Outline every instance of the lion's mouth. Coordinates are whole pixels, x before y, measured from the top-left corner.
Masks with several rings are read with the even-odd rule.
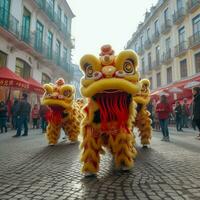
[[[49,108],[50,106],[50,110],[47,114],[47,121],[57,125],[58,124],[59,124],[62,119],[63,115],[64,108],[62,106],[56,105],[50,105]]]
[[[118,128],[121,127],[125,126],[126,122],[127,123],[129,116],[129,107],[131,103],[132,99],[132,95],[128,94],[128,93],[117,90],[106,90],[93,96],[93,98],[97,103],[99,107],[99,110],[95,117],[99,118],[99,119],[101,123],[101,129],[103,130],[107,130],[108,128],[108,122],[117,122]]]

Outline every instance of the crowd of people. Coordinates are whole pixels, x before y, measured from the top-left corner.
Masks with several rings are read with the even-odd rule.
[[[196,139],[200,139],[200,87],[196,87],[192,89],[193,98],[192,103],[189,105],[186,98],[184,99],[182,104],[177,100],[174,107],[168,103],[167,98],[164,94],[160,97],[160,101],[155,105],[153,105],[152,101],[148,104],[148,109],[151,114],[152,126],[154,130],[161,130],[161,131],[163,135],[162,141],[169,141],[169,132],[168,127],[169,123],[171,124],[175,123],[177,132],[182,132],[184,128],[188,128],[192,127],[195,131],[197,126],[199,133]]]
[[[31,124],[33,129],[37,129],[41,128],[42,129],[42,133],[46,133],[47,121],[46,117],[48,110],[49,110],[47,106],[43,105],[37,106],[39,105],[35,104],[32,109],[31,106],[27,99],[28,99],[28,94],[24,93],[23,92],[22,99],[18,100],[19,99],[15,99],[13,105],[11,106],[10,113],[10,117],[8,113],[8,108],[7,104],[3,101],[0,102],[0,129],[1,133],[6,132],[7,132],[8,128],[7,124],[10,120],[11,128],[15,130],[16,130],[16,134],[12,137],[17,137],[21,136],[21,133],[23,129],[23,133],[22,136],[27,136],[28,134],[29,126],[30,128]]]
[[[199,133],[197,137],[200,141],[200,87],[195,87],[192,91],[193,95],[193,99],[190,105],[187,103],[187,99],[184,99],[182,104],[177,100],[174,107],[168,103],[166,95],[162,95],[159,102],[155,106],[151,101],[148,106],[148,109],[151,114],[152,126],[154,130],[158,130],[162,132],[163,136],[162,141],[170,141],[169,134],[168,125],[174,123],[176,124],[176,128],[178,132],[183,131],[183,128],[189,128],[190,126],[194,129],[198,128]],[[11,120],[12,128],[16,130],[16,134],[12,137],[17,137],[21,136],[22,129],[24,130],[23,137],[28,135],[29,122],[32,122],[32,128],[35,129],[42,128],[42,133],[46,133],[47,121],[46,117],[49,110],[47,106],[43,105],[38,106],[36,103],[31,110],[31,104],[27,100],[28,95],[24,93],[21,100],[16,99],[11,107]],[[0,105],[0,129],[1,133],[8,131],[7,122],[10,120],[8,116],[8,108],[5,102],[1,100]]]

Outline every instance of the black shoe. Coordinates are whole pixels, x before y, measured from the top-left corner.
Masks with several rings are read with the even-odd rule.
[[[14,137],[20,137],[20,135],[13,135],[15,136],[11,136]]]
[[[28,136],[28,134],[24,134],[21,136]]]

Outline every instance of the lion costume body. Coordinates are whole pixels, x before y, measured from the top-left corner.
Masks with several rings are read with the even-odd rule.
[[[45,93],[42,99],[42,104],[47,105],[50,109],[50,111],[47,115],[48,124],[47,131],[47,137],[49,144],[49,145],[53,145],[57,144],[60,134],[61,129],[62,127],[66,135],[68,135],[69,140],[73,142],[77,141],[80,130],[80,124],[81,120],[83,117],[83,115],[80,110],[81,110],[79,104],[74,100],[75,88],[71,85],[65,84],[64,79],[61,78],[57,80],[55,85],[53,84],[45,84],[43,87],[45,91]]]
[[[82,172],[86,175],[92,175],[97,173],[99,169],[100,155],[103,151],[103,146],[109,149],[113,156],[115,161],[115,165],[117,169],[127,170],[133,167],[137,152],[134,146],[135,144],[135,138],[132,132],[133,121],[135,123],[136,111],[136,104],[134,101],[133,97],[141,92],[141,83],[139,82],[138,61],[137,55],[133,51],[129,50],[122,51],[116,57],[110,45],[106,45],[101,48],[100,58],[98,58],[93,55],[87,55],[83,56],[80,62],[80,66],[85,76],[81,80],[81,94],[88,99],[87,104],[84,109],[86,116],[81,124],[82,128],[81,132],[82,136],[81,149],[82,149],[81,160],[83,163]]]
[[[140,82],[142,87],[140,92],[134,97],[133,98],[134,102],[138,103],[137,104],[137,113],[134,125],[139,129],[139,134],[141,138],[141,144],[145,147],[150,144],[151,134],[152,132],[150,114],[148,110],[147,111],[147,106],[150,101],[150,91],[149,86],[150,88],[150,84],[149,80],[145,79],[142,79]]]

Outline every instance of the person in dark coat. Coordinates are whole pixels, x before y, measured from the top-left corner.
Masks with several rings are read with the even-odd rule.
[[[182,107],[179,101],[176,101],[176,105],[174,111],[175,112],[176,126],[177,131],[183,131],[182,126]]]
[[[5,105],[4,101],[1,101],[0,104],[0,127],[1,133],[3,133],[3,129],[4,127],[6,133],[7,131],[7,124],[6,126],[7,118],[7,110],[8,112],[6,104]]]
[[[47,120],[46,116],[48,111],[49,111],[49,108],[45,105],[41,105],[40,107],[39,114],[40,112],[41,123],[42,133],[45,133],[46,131],[47,124]]]
[[[193,95],[193,120],[198,128],[199,132],[198,139],[200,139],[200,87],[194,87],[192,91]]]
[[[17,112],[18,120],[18,124],[16,136],[15,134],[13,137],[19,137],[21,135],[22,127],[23,125],[24,127],[24,134],[21,136],[27,136],[28,134],[28,122],[30,115],[31,110],[31,106],[27,101],[27,93],[26,95],[24,92],[23,97],[19,104],[19,108]]]
[[[12,121],[12,125],[13,129],[17,129],[17,112],[19,109],[19,103],[18,99],[15,99],[15,100],[11,108]]]

